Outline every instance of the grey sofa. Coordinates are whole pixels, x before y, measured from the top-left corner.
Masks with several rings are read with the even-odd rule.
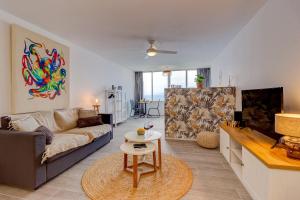
[[[61,173],[89,155],[110,142],[113,137],[113,129],[97,138],[87,144],[58,154],[48,159],[42,164],[41,164],[43,153],[45,152],[46,142],[46,136],[40,133],[32,132],[26,132],[12,131],[8,130],[8,125],[11,117],[1,117],[0,144],[0,184],[5,184],[31,190],[36,189],[45,183]],[[112,114],[101,114],[103,123],[113,125]]]

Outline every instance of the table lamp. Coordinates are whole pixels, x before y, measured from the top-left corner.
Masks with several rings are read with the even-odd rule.
[[[280,114],[276,114],[275,117],[275,132],[281,134],[285,136],[290,136],[288,137],[283,137],[284,143],[288,146],[287,155],[288,157],[300,159],[300,114],[293,114],[284,113]]]
[[[100,106],[98,98],[97,100],[96,98],[95,103],[93,106],[94,110],[99,114],[99,110]]]
[[[283,113],[281,114],[276,114],[275,117],[275,132],[284,135],[296,137],[300,137],[300,114],[291,114]]]

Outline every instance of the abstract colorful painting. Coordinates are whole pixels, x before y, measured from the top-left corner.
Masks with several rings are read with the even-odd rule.
[[[69,80],[70,76],[69,71],[69,48],[63,45],[43,36],[16,25],[12,25],[12,112],[17,113],[28,112],[40,110],[47,110],[64,108],[68,107],[69,101]]]
[[[34,88],[28,90],[29,94],[33,97],[47,98],[51,99],[55,99],[56,95],[61,95],[61,92],[66,88],[64,86],[67,73],[65,68],[63,68],[65,65],[64,57],[63,56],[63,52],[59,53],[57,49],[54,48],[50,50],[43,44],[35,42],[28,38],[24,39],[24,53],[22,59],[22,74],[25,82],[25,86],[34,86]],[[39,49],[45,52],[45,57],[39,54]]]

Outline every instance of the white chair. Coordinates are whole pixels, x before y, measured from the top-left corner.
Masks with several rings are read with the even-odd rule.
[[[147,117],[160,117],[161,116],[160,113],[159,109],[160,103],[161,102],[160,99],[157,101],[157,105],[154,107],[150,107],[148,108]],[[157,112],[157,115],[150,114],[151,109],[152,110]]]

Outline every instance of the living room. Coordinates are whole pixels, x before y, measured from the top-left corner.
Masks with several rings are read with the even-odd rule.
[[[2,92],[0,100],[1,127],[0,134],[0,200],[59,199],[178,199],[237,200],[254,199],[267,200],[298,199],[300,188],[297,183],[300,179],[299,132],[300,94],[299,90],[300,38],[300,2],[296,0],[256,0],[252,1],[230,0],[221,2],[216,0],[188,1],[73,1],[39,1],[35,0],[19,1],[0,0],[0,81]]]

